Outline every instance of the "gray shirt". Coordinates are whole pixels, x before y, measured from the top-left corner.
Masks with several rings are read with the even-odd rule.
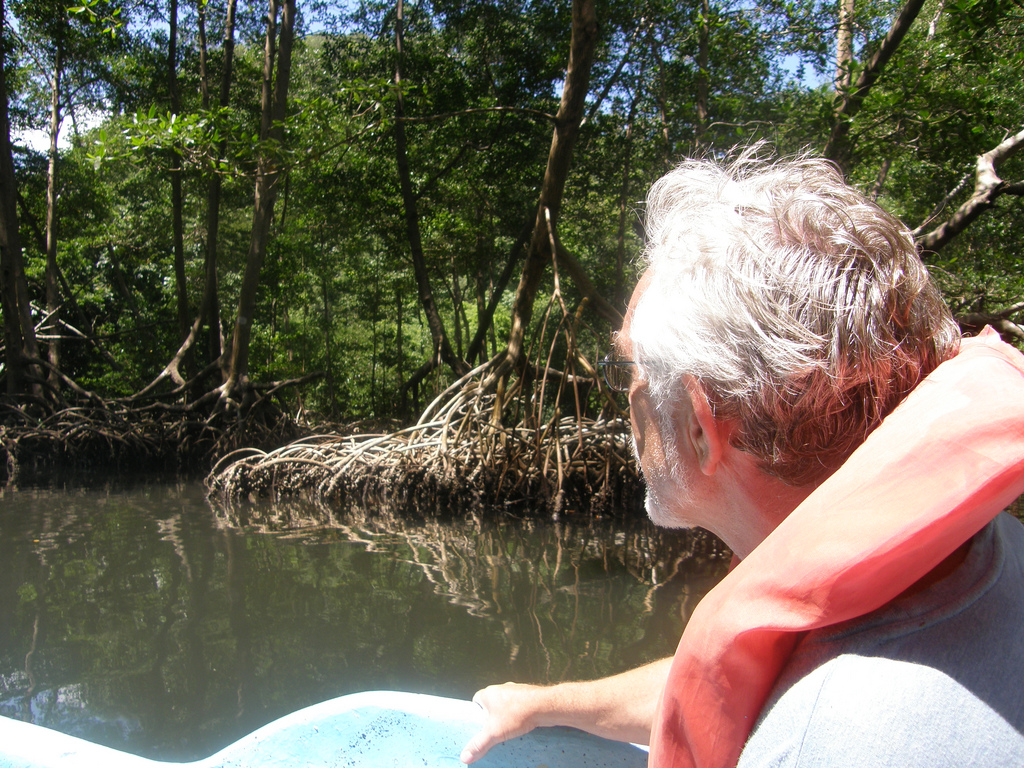
[[[797,645],[739,759],[739,768],[834,766],[908,767],[1024,766],[1024,527],[1015,518],[1003,513],[974,537],[965,561],[950,575],[916,594],[898,599],[859,619],[810,633]]]

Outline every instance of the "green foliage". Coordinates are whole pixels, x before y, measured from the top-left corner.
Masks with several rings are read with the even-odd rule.
[[[156,375],[177,348],[168,174],[172,152],[181,157],[187,288],[191,312],[197,312],[203,286],[208,182],[222,179],[221,227],[217,242],[220,303],[225,330],[231,326],[249,240],[257,158],[268,158],[282,173],[253,331],[251,378],[263,382],[325,372],[292,406],[328,419],[408,418],[453,380],[451,371],[437,370],[413,388],[408,383],[434,352],[415,283],[396,163],[396,103],[401,95],[416,210],[430,284],[453,348],[464,357],[498,281],[533,221],[568,57],[570,4],[522,0],[425,0],[405,4],[401,94],[396,86],[395,6],[393,2],[299,5],[316,25],[297,44],[283,141],[261,138],[259,102],[263,53],[260,6],[240,4],[231,103],[225,108],[202,107],[194,4],[182,3],[179,46],[181,109],[172,115],[168,93],[165,28],[136,5],[90,0],[68,9],[62,0],[9,0],[19,27],[8,30],[13,115],[18,126],[45,124],[45,69],[59,39],[74,47],[67,111],[103,110],[103,125],[74,133],[61,156],[60,264],[78,307],[67,319],[100,343],[67,342],[68,374],[103,393],[130,394]],[[588,105],[558,223],[558,234],[603,295],[622,307],[634,280],[631,266],[641,246],[642,199],[650,183],[682,155],[722,153],[733,145],[766,137],[785,153],[824,146],[835,118],[831,78],[836,6],[811,0],[679,4],[662,0],[602,0],[598,5],[600,37]],[[851,180],[870,191],[884,168],[879,198],[912,226],[927,228],[947,217],[970,193],[975,158],[1021,127],[1022,13],[1011,0],[931,0],[851,123]],[[1019,300],[1024,284],[1017,262],[1024,223],[1019,198],[1007,197],[931,261],[955,308],[997,307]],[[41,300],[42,251],[32,226],[44,220],[46,168],[38,154],[18,154],[31,291]],[[855,50],[859,67],[875,49],[899,8],[896,0],[872,0],[857,4]],[[209,88],[217,90],[225,3],[206,0]],[[503,291],[480,361],[500,350],[506,337],[519,263]],[[612,328],[586,305],[580,313],[581,344],[595,356]],[[542,308],[555,287],[548,269],[528,339],[541,349]],[[561,295],[573,313],[583,297],[562,272]],[[1015,156],[1001,170],[1010,181],[1024,177],[1023,161]],[[555,343],[551,362],[563,366],[570,351]]]
[[[109,8],[109,3],[99,0],[87,0],[83,5],[68,7],[67,12],[71,14],[81,14],[87,17],[92,24],[99,25],[105,34],[115,37],[117,33],[125,24],[122,14],[122,9],[117,7]]]
[[[1024,59],[1018,40],[1024,17],[1019,7],[989,3],[957,3],[937,17],[938,7],[928,4],[916,30],[891,63],[889,73],[857,118],[859,161],[854,177],[867,189],[884,160],[892,162],[880,200],[910,224],[927,233],[970,197],[977,157],[998,145],[1009,134],[1021,130],[1020,105],[1024,92],[1019,76]],[[1024,210],[1018,197],[1004,197],[999,204],[933,259],[942,283],[956,307],[966,307],[964,284],[985,296],[990,310],[1016,302],[1024,292],[1024,277],[1019,268],[1019,232],[1024,231]],[[999,171],[1007,180],[1024,177],[1024,165],[1019,157],[1010,159]],[[964,189],[936,207],[964,181]],[[933,18],[938,20],[930,33],[927,26]]]

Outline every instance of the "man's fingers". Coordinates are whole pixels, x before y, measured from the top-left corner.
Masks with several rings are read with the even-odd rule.
[[[486,713],[487,717],[482,728],[466,745],[460,755],[461,762],[468,765],[484,756],[495,743],[499,743],[503,739],[493,737],[491,729],[493,719],[487,709],[485,690],[479,690],[473,697],[472,701]]]
[[[494,744],[499,742],[493,740],[486,731],[481,731],[472,738],[467,744],[460,755],[461,762],[468,765],[483,757]]]
[[[503,686],[492,686],[477,692],[472,701],[482,708],[487,716],[480,730],[467,744],[459,757],[464,764],[469,764],[483,757],[493,746],[509,739],[523,735],[533,729],[522,702],[523,692],[532,687],[507,684]]]

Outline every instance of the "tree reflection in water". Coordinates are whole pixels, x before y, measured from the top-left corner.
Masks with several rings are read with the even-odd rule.
[[[181,760],[202,757],[268,721],[306,705],[358,690],[397,689],[465,697],[486,683],[508,679],[543,682],[607,675],[671,652],[693,605],[725,572],[728,554],[711,536],[662,534],[645,522],[516,520],[511,518],[411,519],[385,509],[336,511],[295,502],[211,509],[197,485],[167,485],[128,489],[2,492],[0,513],[0,714],[32,721],[152,757]]]

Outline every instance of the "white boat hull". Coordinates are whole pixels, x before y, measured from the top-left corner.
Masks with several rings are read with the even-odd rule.
[[[161,762],[122,752],[39,726],[0,717],[0,767],[23,768],[154,768],[175,766],[179,768],[260,768],[332,766],[351,768],[385,768],[389,767],[458,768],[460,751],[482,723],[484,713],[471,702],[418,694],[391,692],[364,692],[336,698],[298,711],[274,721],[207,758],[189,763]],[[484,768],[640,768],[648,762],[644,748],[597,738],[572,729],[539,729],[526,736],[501,744],[474,765]]]

